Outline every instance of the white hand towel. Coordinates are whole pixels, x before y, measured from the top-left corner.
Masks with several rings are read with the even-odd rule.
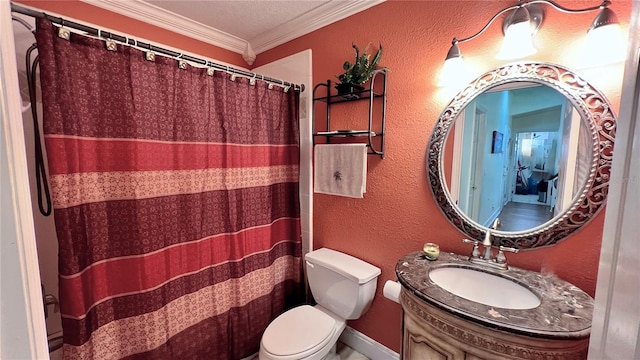
[[[366,190],[367,160],[367,149],[366,144],[320,144],[315,146],[314,151],[314,192],[347,197],[362,198]]]

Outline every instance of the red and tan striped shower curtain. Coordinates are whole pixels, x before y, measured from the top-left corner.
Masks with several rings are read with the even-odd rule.
[[[146,61],[145,52],[119,44],[117,51],[107,51],[103,41],[75,34],[68,41],[57,37],[56,28],[47,20],[39,20],[37,30],[44,112],[44,129],[59,246],[60,297],[64,336],[64,357],[72,359],[240,359],[257,351],[262,332],[275,316],[302,300],[301,249],[298,191],[299,154],[298,139],[298,95],[294,90],[270,89],[263,81],[251,86],[246,79],[229,80],[229,75],[218,71],[211,77],[204,68],[178,68],[176,60],[157,56],[154,62]]]

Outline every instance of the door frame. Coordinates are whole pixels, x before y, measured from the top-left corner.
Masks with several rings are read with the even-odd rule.
[[[0,171],[2,180],[0,184],[0,200],[1,206],[0,227],[2,228],[1,261],[2,288],[1,295],[3,310],[0,314],[0,358],[13,358],[49,359],[46,330],[44,315],[36,244],[22,119],[21,98],[19,89],[13,29],[11,17],[10,2],[0,0],[0,29],[0,53],[10,55],[0,57],[0,116],[2,124],[0,131],[0,144],[5,146],[0,151]]]

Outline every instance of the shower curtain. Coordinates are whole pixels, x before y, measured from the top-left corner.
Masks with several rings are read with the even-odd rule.
[[[122,45],[109,52],[103,40],[72,34],[70,41],[60,38],[50,21],[39,19],[37,25],[37,42],[40,58],[45,138],[59,247],[60,306],[63,322],[63,357],[71,359],[239,359],[257,352],[262,332],[276,315],[302,301],[301,244],[298,192],[299,155],[298,136],[298,111],[299,93],[258,82],[252,86],[246,78],[230,79],[229,74],[190,66],[179,68],[176,60],[160,56],[147,62],[144,51]]]

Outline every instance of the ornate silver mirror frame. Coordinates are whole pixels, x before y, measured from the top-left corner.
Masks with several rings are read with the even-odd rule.
[[[535,228],[517,232],[492,231],[494,244],[522,249],[529,249],[553,245],[577,231],[591,220],[604,205],[607,197],[616,128],[616,118],[606,97],[589,83],[567,68],[557,65],[545,63],[527,63],[511,64],[489,71],[472,82],[457,94],[440,115],[429,142],[427,152],[427,174],[432,192],[437,203],[443,213],[451,223],[470,238],[482,241],[488,228],[480,225],[463,213],[453,201],[446,185],[444,167],[444,144],[455,119],[466,106],[486,90],[506,83],[526,81],[550,86],[566,96],[581,116],[582,122],[589,130],[592,151],[590,171],[585,184],[575,197],[573,203],[560,214],[549,221]]]

